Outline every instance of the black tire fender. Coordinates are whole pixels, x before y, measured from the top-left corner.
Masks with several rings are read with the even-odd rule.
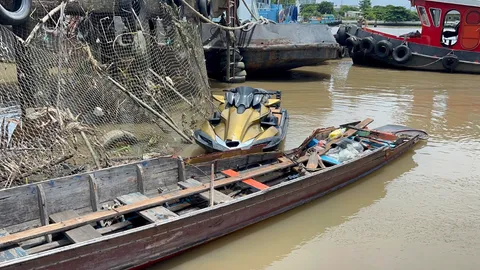
[[[380,58],[386,58],[390,55],[393,50],[393,46],[391,42],[387,40],[381,40],[375,44],[375,54]]]
[[[374,52],[375,48],[375,40],[372,38],[374,37],[366,37],[362,39],[361,39],[359,44],[360,46],[360,50],[366,54],[370,54]]]
[[[344,46],[346,45],[347,35],[346,26],[340,26],[336,34],[336,40],[340,45]]]
[[[14,6],[11,12],[0,4],[0,23],[6,25],[19,25],[24,23],[29,17],[31,11],[32,5],[32,0],[13,0]]]
[[[359,42],[357,38],[354,36],[350,36],[352,37],[347,38],[345,42],[346,46],[350,49],[354,48],[358,46],[359,46]]]
[[[392,55],[393,58],[397,63],[402,64],[403,64],[409,61],[412,55],[411,49],[408,46],[404,45],[399,45],[393,50]]]
[[[451,72],[455,70],[459,63],[459,60],[457,56],[455,55],[450,54],[445,56],[442,59],[442,64],[445,69]]]

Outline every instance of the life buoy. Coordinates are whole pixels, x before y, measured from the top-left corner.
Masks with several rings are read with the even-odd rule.
[[[366,54],[370,54],[374,52],[375,46],[375,39],[374,41],[373,37],[364,37],[366,38],[361,39],[360,43],[360,47],[361,51],[365,53]]]
[[[442,64],[443,66],[446,70],[451,72],[455,70],[459,63],[459,60],[457,56],[455,55],[450,54],[445,56],[442,59]]]
[[[347,33],[346,28],[345,26],[341,26],[338,30],[336,34],[336,40],[340,45],[344,46],[346,45]]]
[[[410,48],[405,45],[399,45],[393,50],[392,55],[393,58],[397,63],[402,64],[403,64],[410,60],[412,54]]]
[[[14,0],[13,2],[14,6],[12,10],[13,11],[10,11],[6,9],[0,3],[0,22],[1,24],[10,25],[19,25],[25,22],[29,17],[31,10],[32,4],[32,0]]]
[[[392,43],[387,40],[380,40],[375,46],[375,54],[380,58],[386,58],[389,56],[393,49],[393,47]]]

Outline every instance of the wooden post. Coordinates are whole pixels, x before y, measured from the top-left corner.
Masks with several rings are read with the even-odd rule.
[[[184,163],[182,157],[178,157],[177,159],[178,165],[178,181],[181,182],[186,180],[185,175],[185,168]]]
[[[145,195],[145,191],[143,175],[143,169],[141,165],[137,164],[136,167],[137,184],[138,192]]]
[[[44,190],[42,185],[41,184],[37,184],[36,186],[37,190],[38,204],[40,213],[40,217],[41,225],[44,226],[49,224],[48,212],[46,204],[46,199]],[[48,243],[52,242],[52,238],[51,234],[47,234],[49,235],[45,235],[45,241]]]
[[[214,163],[212,163],[211,167],[211,171],[210,188],[210,206],[213,206],[214,204],[214,183],[215,173],[214,169],[215,169]]]
[[[98,187],[95,178],[93,174],[89,174],[88,177],[89,181],[90,199],[92,210],[95,212],[99,210],[98,193]]]

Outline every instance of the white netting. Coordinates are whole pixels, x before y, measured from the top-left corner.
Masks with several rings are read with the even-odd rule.
[[[52,8],[37,0],[36,6],[43,7],[43,13],[39,7],[33,12],[34,22],[12,30],[0,25],[0,188],[48,178],[57,177],[133,161],[149,156],[171,154],[181,150],[191,138],[192,132],[211,111],[210,92],[205,67],[203,50],[197,25],[181,19],[175,4],[152,0],[126,1],[113,1],[114,5],[98,12],[94,9],[86,11],[85,5],[81,7],[62,4],[56,8],[57,12],[46,15]],[[110,6],[104,0],[97,5]],[[36,23],[44,17],[44,23]]]

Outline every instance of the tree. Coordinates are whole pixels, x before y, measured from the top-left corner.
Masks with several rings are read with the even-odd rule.
[[[359,2],[359,6],[361,11],[364,12],[369,11],[367,10],[371,9],[371,0],[360,0]]]
[[[334,6],[333,2],[322,1],[317,7],[317,11],[321,14],[333,14],[334,12]]]
[[[300,7],[300,15],[305,18],[315,17],[320,16],[323,14],[333,14],[334,12],[334,7],[333,3],[325,1],[322,2],[318,4],[302,4]]]
[[[389,5],[385,7],[385,11],[384,18],[385,21],[396,22],[408,21],[412,19],[412,14],[410,10],[409,10],[404,7],[398,6]]]
[[[319,15],[317,9],[317,4],[302,4],[300,7],[300,15],[304,18],[308,18]]]
[[[355,6],[341,5],[338,12],[340,16],[346,16],[346,13],[349,11],[358,11],[359,9],[359,8]]]

